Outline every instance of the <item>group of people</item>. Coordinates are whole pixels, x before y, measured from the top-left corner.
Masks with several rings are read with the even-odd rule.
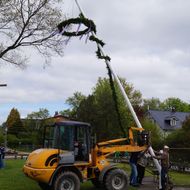
[[[4,162],[5,154],[5,146],[4,148],[3,144],[1,144],[0,149],[0,169],[4,168],[5,166]]]
[[[166,188],[166,184],[167,176],[169,165],[169,147],[165,145],[163,148],[163,151],[159,152],[155,151],[156,156],[152,156],[148,153],[148,149],[143,152],[135,152],[131,153],[130,160],[129,160],[131,168],[130,183],[130,185],[134,186],[138,186],[141,184],[144,177],[145,171],[145,169],[148,163],[148,158],[152,157],[152,158],[160,160],[161,166],[161,183],[162,189],[159,190],[165,190]]]
[[[135,186],[140,186],[138,185],[142,184],[142,179],[144,178],[145,168],[147,166],[148,162],[148,157],[150,156],[147,150],[143,152],[132,152],[130,158],[129,162],[131,167],[130,184],[130,185]]]

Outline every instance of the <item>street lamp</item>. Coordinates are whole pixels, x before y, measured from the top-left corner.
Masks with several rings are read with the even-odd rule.
[[[4,130],[4,136],[5,134],[4,140],[4,145],[6,150],[7,146],[7,133],[8,129],[6,125],[3,127],[5,127]],[[7,87],[7,84],[0,84],[0,87]]]
[[[0,87],[6,87],[8,85],[6,84],[0,84]]]
[[[6,125],[5,126],[5,139],[4,144],[6,150],[7,148],[7,133],[8,129]]]

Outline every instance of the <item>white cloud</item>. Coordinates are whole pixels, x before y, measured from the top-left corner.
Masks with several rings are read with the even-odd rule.
[[[118,75],[126,78],[129,82],[133,83],[135,88],[140,90],[145,98],[155,97],[163,99],[171,96],[178,97],[189,102],[189,87],[190,79],[189,75],[190,67],[190,55],[189,51],[190,47],[190,40],[189,36],[190,30],[190,14],[189,9],[190,5],[190,1],[184,0],[116,0],[101,0],[93,1],[79,0],[87,16],[95,21],[97,28],[99,38],[106,42],[105,51],[112,59],[112,64]],[[0,118],[7,113],[9,108],[4,105],[8,104],[13,107],[26,103],[32,107],[25,106],[21,114],[25,115],[34,108],[32,104],[36,106],[45,106],[49,103],[57,105],[57,102],[64,104],[65,99],[70,96],[76,91],[80,91],[87,95],[95,85],[98,78],[107,76],[107,71],[104,62],[97,59],[95,54],[96,46],[91,42],[85,44],[85,40],[72,39],[65,49],[65,56],[61,58],[59,57],[54,57],[50,66],[43,69],[43,59],[31,50],[26,52],[32,56],[28,68],[24,70],[9,66],[0,66],[0,82],[9,84],[7,88],[0,88]],[[66,0],[63,6],[63,9],[69,17],[79,15],[74,1]]]

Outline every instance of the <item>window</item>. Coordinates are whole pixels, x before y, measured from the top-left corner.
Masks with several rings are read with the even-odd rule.
[[[47,126],[45,132],[44,147],[49,148],[59,148],[63,150],[65,150],[72,151],[74,148],[73,142],[74,140],[74,136],[73,131],[74,133],[73,126],[66,126],[62,125],[60,126]]]
[[[171,118],[170,123],[171,126],[176,126],[176,119],[175,118]]]

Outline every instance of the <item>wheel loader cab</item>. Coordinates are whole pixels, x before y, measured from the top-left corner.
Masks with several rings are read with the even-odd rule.
[[[46,126],[44,132],[44,148],[49,148],[58,149],[59,151],[59,164],[73,164],[74,162],[81,161],[89,161],[90,145],[90,131],[91,129],[90,124],[81,122],[69,121],[63,121],[61,122],[56,122],[54,125],[50,126]]]

